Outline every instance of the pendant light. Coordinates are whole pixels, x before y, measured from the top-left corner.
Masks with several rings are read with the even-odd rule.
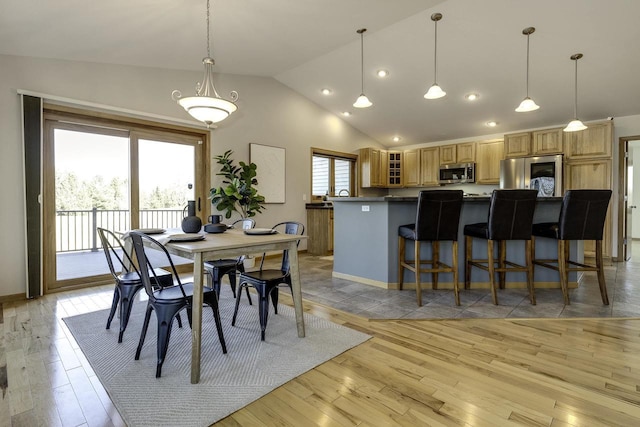
[[[577,64],[578,60],[582,58],[584,54],[578,53],[570,57],[571,60],[575,61],[575,78],[574,95],[574,118],[562,131],[569,132],[582,131],[588,127],[581,122],[578,118],[577,111],[577,90]]]
[[[535,31],[535,27],[526,27],[521,33],[527,36],[527,50],[526,73],[526,96],[520,104],[515,110],[517,112],[527,112],[534,111],[540,108],[529,96],[529,36]]]
[[[202,61],[204,65],[204,75],[202,83],[196,84],[196,96],[182,98],[181,92],[177,90],[172,91],[172,99],[185,109],[194,118],[206,124],[208,129],[213,124],[221,121],[237,110],[237,106],[235,102],[238,98],[238,94],[235,90],[230,93],[230,97],[231,101],[221,98],[214,87],[213,80],[213,67],[215,63],[214,59],[210,56],[210,0],[207,0],[206,23],[207,21],[207,56]]]
[[[367,108],[373,105],[373,104],[367,97],[364,93],[364,67],[363,63],[364,59],[363,46],[363,35],[367,30],[365,27],[356,31],[360,35],[361,41],[361,93],[353,105],[354,107],[359,108]]]
[[[446,94],[437,83],[437,25],[438,21],[442,19],[442,13],[435,13],[431,15],[431,20],[434,21],[435,28],[434,49],[434,83],[428,90],[425,94],[423,98],[430,99],[437,99],[445,96]]]

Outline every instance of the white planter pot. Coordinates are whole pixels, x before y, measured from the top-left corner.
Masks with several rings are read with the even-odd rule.
[[[243,260],[243,264],[245,269],[249,269],[254,268],[255,264],[255,257],[251,256],[248,256]]]

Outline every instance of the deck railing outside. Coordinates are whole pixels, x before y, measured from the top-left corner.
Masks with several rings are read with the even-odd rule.
[[[90,251],[97,251],[101,246],[97,231],[98,227],[104,228],[114,231],[127,231],[130,227],[130,212],[126,210],[105,210],[94,208],[90,210],[65,210],[56,212],[56,252]],[[153,209],[153,210],[140,210],[140,228],[179,228],[183,217],[183,209]]]

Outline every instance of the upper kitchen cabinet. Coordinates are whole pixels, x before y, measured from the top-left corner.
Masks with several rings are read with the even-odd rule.
[[[475,162],[475,142],[470,142],[466,143],[439,146],[439,160],[440,164],[454,164]]]
[[[439,156],[440,151],[438,147],[431,147],[429,148],[424,148],[420,149],[420,185],[425,187],[428,186],[439,186],[439,167],[440,163]]]
[[[420,171],[421,173],[420,164],[420,150],[416,149],[414,150],[410,150],[404,151],[403,156],[403,163],[402,167],[403,171],[403,181],[405,187],[415,187],[420,186]]]
[[[362,188],[381,187],[386,187],[387,179],[387,151],[375,148],[364,148],[359,150],[359,159],[360,181]]]
[[[610,158],[612,154],[613,136],[613,128],[611,120],[606,122],[589,123],[587,129],[576,132],[564,132],[563,139],[565,150],[565,157],[568,159],[582,159],[605,158]]]
[[[477,159],[475,172],[476,174],[476,183],[481,184],[499,184],[500,178],[500,162],[504,157],[504,145],[503,140],[491,140],[487,141],[481,141],[477,142],[476,151],[477,149]]]
[[[390,188],[403,187],[403,153],[399,151],[387,151],[387,182],[386,187]]]
[[[533,146],[532,155],[539,156],[561,154],[563,153],[563,132],[562,128],[556,128],[552,129],[548,129],[535,131],[532,132],[532,138]]]
[[[504,154],[505,158],[523,157],[531,155],[532,150],[531,147],[531,142],[532,136],[531,132],[521,132],[523,133],[506,134],[504,137]]]

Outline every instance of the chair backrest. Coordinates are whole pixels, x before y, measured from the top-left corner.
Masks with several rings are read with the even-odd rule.
[[[135,231],[131,231],[124,237],[132,239],[134,251],[140,267],[140,276],[146,292],[150,299],[155,299],[154,294],[154,287],[162,289],[162,284],[168,281],[159,279],[156,273],[156,269],[152,264],[149,254],[153,251],[159,251],[163,261],[157,264],[165,264],[164,259],[166,257],[166,265],[169,265],[170,271],[172,275],[172,286],[179,286],[184,297],[186,298],[186,294],[182,286],[180,279],[170,255],[164,246],[154,239],[145,234]]]
[[[276,224],[271,228],[280,232],[284,231],[285,234],[298,235],[303,235],[305,228],[303,224],[296,222],[291,221],[287,221]],[[284,250],[283,253],[281,268],[281,271],[285,272],[289,272],[289,261],[288,250]],[[261,271],[264,263],[265,255],[264,253],[261,262],[260,269]],[[299,239],[296,244],[299,245],[300,241]]]
[[[510,190],[494,190],[491,197],[488,222],[488,229],[489,239],[494,240],[530,240],[532,232],[532,225],[538,191],[527,189],[514,189]]]
[[[242,230],[251,229],[255,227],[255,220],[248,218],[244,218],[246,219],[241,219],[237,220],[232,223],[232,227],[235,228],[239,226]]]
[[[463,201],[463,190],[424,190],[419,193],[415,227],[416,240],[421,241],[454,240],[458,240],[458,233],[460,214]]]
[[[119,275],[120,274],[133,271],[139,273],[134,262],[133,262],[130,254],[126,250],[120,238],[118,238],[112,231],[98,227],[97,230],[110,271],[113,277],[117,280]]]
[[[601,190],[583,189],[581,190],[568,190],[565,194],[561,208],[559,220],[559,238],[563,240],[602,240],[605,221],[608,207],[612,193],[612,190]]]

